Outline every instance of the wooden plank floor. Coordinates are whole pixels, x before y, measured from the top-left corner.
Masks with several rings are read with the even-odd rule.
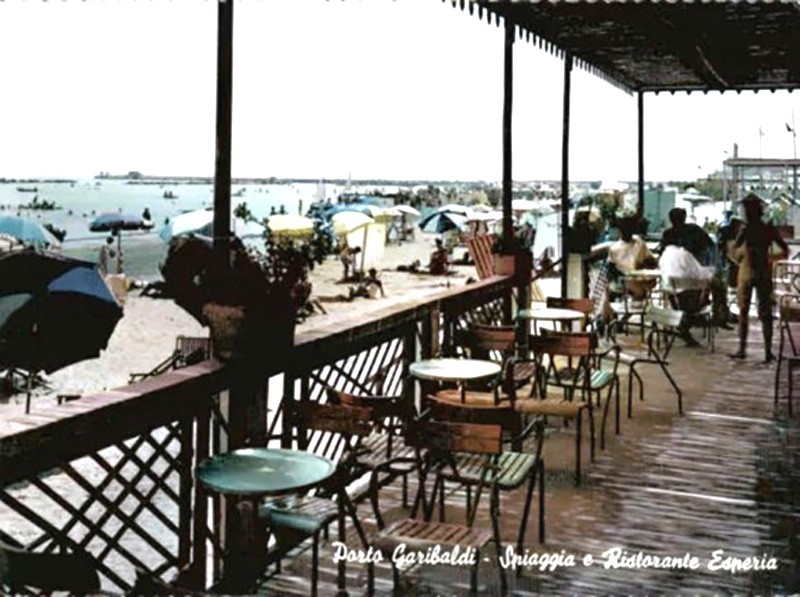
[[[509,594],[597,594],[638,592],[706,594],[733,593],[792,593],[800,588],[800,424],[787,416],[785,398],[776,409],[773,405],[774,366],[761,364],[760,329],[751,324],[750,360],[736,361],[726,355],[736,347],[734,331],[720,331],[715,354],[704,348],[675,347],[671,369],[684,392],[684,416],[678,416],[675,395],[655,367],[645,371],[645,402],[634,402],[634,419],[622,419],[622,433],[615,437],[611,425],[609,446],[589,464],[588,445],[584,458],[586,473],[580,488],[573,484],[574,429],[553,425],[545,445],[547,544],[536,544],[536,505],[532,509],[526,544],[529,554],[574,555],[576,565],[547,571],[528,565],[520,578],[508,569]],[[403,575],[402,594],[467,594],[469,578],[467,570],[446,566],[428,566]],[[284,562],[283,572],[264,579],[262,594],[306,595],[309,591],[310,550],[307,544]],[[680,557],[687,553],[698,558],[700,569],[607,568],[598,562],[605,551],[617,547],[631,554]],[[750,557],[765,554],[776,558],[777,571],[742,572],[714,571],[707,568],[715,550],[724,550],[726,556]],[[503,496],[501,521],[504,542],[513,540],[522,509],[523,489]],[[330,545],[324,544],[320,556],[320,595],[335,594],[335,572]],[[494,595],[501,594],[492,548],[481,563],[480,593]],[[380,498],[388,520],[407,515],[400,506],[400,484],[384,489]],[[349,564],[346,584],[351,595],[365,594],[366,568]],[[449,519],[463,520],[464,493],[453,488],[447,497]],[[391,593],[391,574],[388,566],[378,566],[377,594]],[[364,503],[358,512],[369,533],[376,530],[370,509]],[[482,508],[477,525],[488,525],[486,508]],[[355,533],[349,532],[347,545],[358,546]],[[594,565],[583,566],[583,556],[593,555]]]

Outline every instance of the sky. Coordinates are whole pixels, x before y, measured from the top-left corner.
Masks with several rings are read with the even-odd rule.
[[[232,176],[263,177],[500,180],[502,168],[503,29],[437,0],[236,0],[234,38]],[[121,173],[135,170],[154,175],[213,176],[214,166],[216,47],[216,3],[212,0],[103,0],[48,2],[33,0],[0,0],[0,61],[3,83],[0,95],[0,177],[90,177],[102,171]],[[741,157],[793,157],[793,138],[786,128],[794,115],[800,127],[800,93],[645,94],[645,175],[648,180],[692,180],[719,170],[737,142]],[[634,180],[637,175],[636,98],[577,68],[573,73],[570,171],[572,180]],[[513,178],[518,181],[560,178],[563,62],[518,39],[514,52]]]

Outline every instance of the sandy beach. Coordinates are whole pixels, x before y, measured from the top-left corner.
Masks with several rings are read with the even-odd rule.
[[[130,374],[147,372],[170,356],[175,347],[175,340],[178,335],[197,336],[208,336],[208,331],[171,300],[139,296],[139,289],[131,289],[125,302],[123,318],[119,322],[106,348],[98,358],[80,362],[45,376],[49,388],[37,387],[32,400],[32,412],[37,408],[54,404],[58,394],[87,394],[128,384]],[[333,318],[352,315],[354,305],[358,306],[358,314],[362,315],[402,300],[412,291],[416,293],[428,291],[435,293],[450,287],[465,284],[470,277],[476,278],[475,266],[458,265],[453,267],[454,273],[448,276],[435,276],[396,271],[397,266],[417,260],[426,265],[434,243],[434,235],[419,234],[414,241],[388,245],[382,259],[379,276],[384,286],[385,296],[372,299],[359,297],[350,302],[330,299],[339,295],[349,295],[349,284],[340,282],[344,270],[338,256],[332,255],[312,272],[313,298],[319,300],[326,313],[316,312],[298,326],[299,330],[328,323]],[[0,398],[0,424],[6,414],[20,414],[24,408],[25,394]],[[466,249],[456,248],[453,255],[459,259]]]

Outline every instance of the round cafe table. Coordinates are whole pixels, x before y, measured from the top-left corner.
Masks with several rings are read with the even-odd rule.
[[[240,537],[227,547],[223,579],[220,587],[235,593],[251,591],[266,563],[264,551],[266,544],[266,537],[255,537],[256,533],[251,531],[259,500],[266,496],[278,496],[302,492],[322,484],[334,474],[336,466],[331,460],[303,451],[284,449],[244,448],[214,456],[202,462],[196,469],[196,481],[211,492],[226,496],[234,496],[240,500],[237,509],[239,513]]]
[[[557,323],[561,323],[563,327],[576,321],[582,321],[586,315],[580,311],[563,308],[540,307],[532,309],[519,310],[518,318],[523,319],[530,319],[532,322],[532,330],[535,335],[538,331],[537,326],[538,321],[547,321]]]
[[[463,401],[465,395],[465,382],[478,380],[499,375],[502,370],[501,364],[491,361],[476,359],[444,358],[417,361],[409,365],[409,374],[417,379],[444,382],[457,382],[461,387]]]
[[[332,475],[336,465],[328,459],[304,451],[284,449],[252,448],[244,448],[209,458],[199,465],[196,472],[197,480],[209,490],[222,495],[251,496],[281,495],[291,493],[299,493],[323,483]]]

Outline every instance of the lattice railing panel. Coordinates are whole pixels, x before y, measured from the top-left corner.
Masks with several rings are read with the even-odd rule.
[[[59,468],[0,489],[0,517],[4,531],[31,550],[47,552],[68,551],[85,551],[93,557],[105,590],[115,592],[127,591],[133,584],[136,567],[160,577],[167,572],[175,573],[188,562],[181,561],[179,542],[189,540],[188,529],[180,529],[181,509],[191,508],[191,497],[182,493],[182,477],[192,472],[192,420],[159,427],[63,465]]]

